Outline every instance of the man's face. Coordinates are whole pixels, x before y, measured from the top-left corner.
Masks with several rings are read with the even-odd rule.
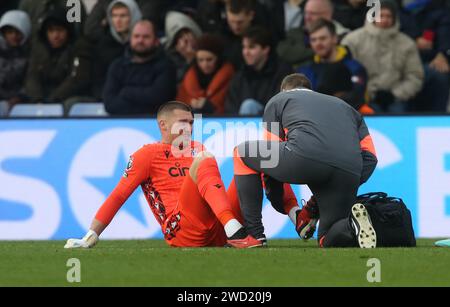
[[[159,45],[159,41],[154,32],[153,26],[148,23],[138,23],[135,27],[131,36],[131,40],[130,42],[131,48],[134,53],[138,55],[146,55],[152,52],[155,47]]]
[[[332,19],[332,15],[333,13],[331,8],[326,6],[327,5],[323,5],[322,1],[314,0],[308,0],[305,6],[305,26],[307,30],[308,30],[311,25],[317,21],[322,18],[323,19],[331,21]]]
[[[125,33],[129,31],[130,27],[131,20],[131,16],[128,8],[124,7],[113,8],[111,13],[112,19],[112,25],[116,32],[119,33]]]
[[[204,74],[209,75],[213,73],[215,71],[217,63],[217,56],[211,52],[204,50],[198,50],[196,54],[196,58],[197,64],[200,69],[203,73]]]
[[[194,120],[192,115],[190,112],[176,109],[164,116],[159,120],[159,124],[162,135],[167,135],[168,140],[170,141],[173,146],[178,147],[181,143],[185,144],[191,141],[192,136],[192,132]]]
[[[53,25],[48,27],[47,32],[47,38],[51,48],[56,49],[62,48],[67,42],[68,40],[68,31],[65,27],[57,25]]]
[[[230,29],[236,36],[242,36],[242,35],[251,25],[252,21],[254,17],[254,13],[253,11],[249,12],[243,12],[236,14],[233,13],[227,10],[226,14],[227,18],[227,22]]]
[[[337,45],[337,37],[331,34],[328,29],[324,27],[315,32],[310,35],[310,41],[311,47],[316,55],[320,56],[322,58],[328,58],[336,47]]]
[[[24,37],[22,33],[18,30],[15,28],[7,26],[2,30],[3,36],[6,42],[9,47],[15,48],[20,46]]]
[[[243,42],[243,51],[242,49],[244,59],[247,65],[254,67],[258,67],[262,63],[266,61],[267,61],[269,55],[270,49],[270,47],[264,47],[258,44],[253,43],[250,39],[244,37]]]
[[[392,14],[390,10],[385,8],[382,8],[380,12],[380,20],[379,22],[375,21],[375,26],[379,28],[386,29],[387,29],[391,28],[394,24],[394,19]]]

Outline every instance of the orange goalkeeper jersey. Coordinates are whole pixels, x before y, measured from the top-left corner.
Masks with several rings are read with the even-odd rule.
[[[121,180],[102,206],[97,213],[96,219],[106,225],[109,224],[117,212],[128,198],[135,190],[140,185],[154,215],[158,222],[162,226],[167,217],[170,217],[178,203],[180,190],[183,181],[187,175],[190,167],[196,154],[204,150],[203,144],[192,141],[190,148],[186,148],[181,155],[172,152],[172,145],[160,143],[145,145],[131,156],[126,169]]]

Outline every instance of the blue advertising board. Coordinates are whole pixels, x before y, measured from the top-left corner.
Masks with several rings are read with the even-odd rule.
[[[26,240],[63,239],[82,236],[86,232],[95,213],[119,180],[131,154],[145,144],[159,141],[159,131],[155,119],[46,119],[0,120],[0,240]],[[379,160],[377,168],[370,180],[360,188],[359,192],[380,191],[402,198],[412,212],[417,237],[450,237],[450,116],[394,116],[389,117],[370,117],[366,119],[374,141]],[[216,155],[225,185],[229,184],[233,175],[232,153],[234,146],[245,140],[262,138],[260,119],[250,118],[198,118],[194,126],[194,138],[204,143],[208,149]],[[152,215],[141,191],[135,191],[101,237],[111,239],[152,238],[162,238],[160,228]],[[265,199],[263,218],[268,238],[297,238],[292,224],[287,217],[276,212]],[[299,200],[309,198],[310,192],[306,186],[293,186]]]

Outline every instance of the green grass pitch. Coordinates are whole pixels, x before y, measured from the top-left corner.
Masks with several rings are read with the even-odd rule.
[[[418,240],[418,248],[376,249],[371,250],[351,249],[319,249],[314,241],[306,243],[299,240],[270,240],[268,248],[242,250],[226,248],[169,248],[164,241],[154,240],[141,240],[139,241],[100,241],[95,248],[88,250],[63,250],[63,241],[23,242],[0,242],[0,286],[192,286],[196,287],[207,286],[399,286],[450,286],[450,249],[433,247],[434,240]],[[71,258],[79,258],[81,265],[81,283],[68,283],[66,277],[68,269],[67,262]],[[371,267],[366,266],[369,258],[379,258],[381,265],[381,283],[369,283],[366,276]]]

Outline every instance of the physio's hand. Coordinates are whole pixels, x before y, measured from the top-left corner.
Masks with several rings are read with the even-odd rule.
[[[94,231],[90,230],[89,231],[82,239],[69,239],[64,247],[65,249],[82,248],[90,248],[94,247],[97,243],[99,239],[97,234]]]

